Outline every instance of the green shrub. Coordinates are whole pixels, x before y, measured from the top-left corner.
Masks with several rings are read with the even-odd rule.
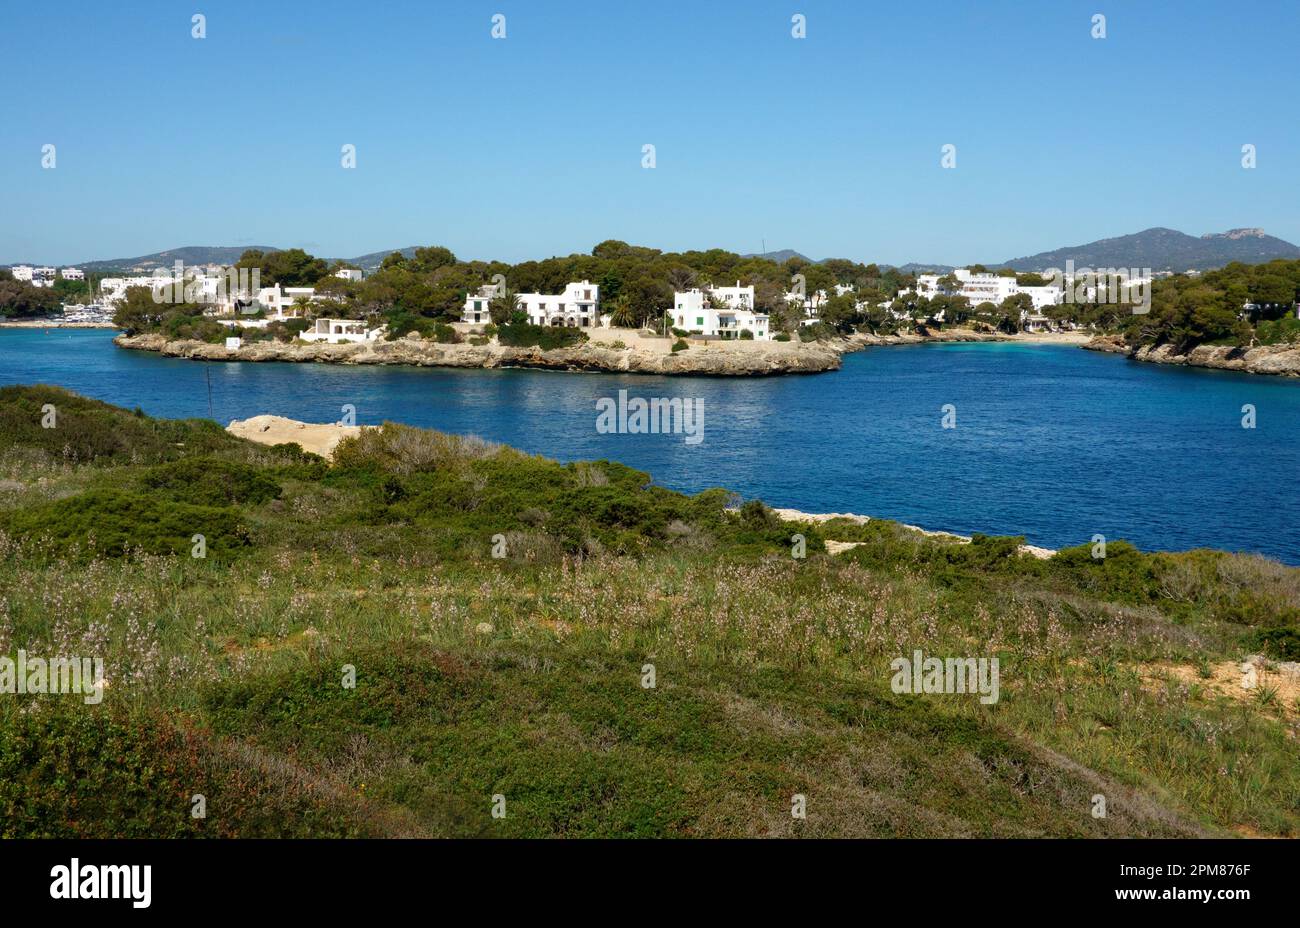
[[[58,387],[38,385],[0,387],[0,451],[16,448],[40,449],[51,457],[74,463],[116,464],[129,463],[156,463],[177,458],[186,453],[203,453],[240,446],[245,444],[209,420],[171,420],[151,418],[138,410],[133,413],[96,400],[85,398]],[[42,428],[43,407],[54,406],[54,428]]]
[[[246,762],[234,762],[231,748],[223,749],[206,733],[170,719],[158,710],[89,706],[72,697],[50,697],[37,712],[0,712],[0,837],[53,838],[115,837],[120,838],[350,836],[366,833],[364,810],[297,778],[281,777]],[[191,813],[193,796],[200,793],[220,814],[196,819]]]
[[[152,468],[141,477],[141,484],[148,490],[157,491],[174,500],[204,506],[224,506],[234,504],[259,504],[279,496],[282,488],[253,466],[214,458],[189,457]]]
[[[0,514],[0,527],[19,538],[46,540],[52,553],[90,558],[95,553],[117,558],[133,550],[151,554],[189,554],[196,534],[204,535],[208,558],[228,558],[250,544],[248,533],[234,510],[172,501],[125,490],[97,489],[72,497]]]
[[[1279,626],[1259,629],[1255,633],[1256,646],[1272,657],[1285,661],[1300,661],[1300,628]]]
[[[678,338],[671,347],[671,351],[674,353],[690,348],[688,344],[683,338]]]
[[[436,323],[433,328],[433,336],[435,340],[440,343],[453,344],[462,342],[462,338],[455,328],[448,324],[442,323]]]
[[[538,347],[544,350],[549,350],[579,345],[587,340],[587,334],[579,329],[556,326],[539,326],[526,323],[513,323],[498,327],[498,340],[503,345],[515,347]]]

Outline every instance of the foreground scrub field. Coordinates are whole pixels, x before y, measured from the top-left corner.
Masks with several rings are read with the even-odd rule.
[[[979,538],[969,545],[922,537],[891,523],[792,525],[719,489],[688,497],[650,485],[648,476],[608,461],[563,465],[489,444],[390,424],[342,443],[332,465],[293,446],[254,446],[205,421],[162,421],[46,387],[0,388],[0,654],[103,656],[103,702],[89,706],[77,695],[0,695],[0,828],[6,836],[1104,836],[1295,835],[1300,832],[1300,713],[1286,663],[1300,659],[1300,571],[1257,557],[1218,553],[1148,554],[1112,541],[1103,560],[1081,547],[1041,560],[1017,553],[1017,539]],[[999,658],[1000,700],[985,706],[976,695],[893,693],[890,661],[920,649],[927,655]],[[1253,655],[1250,689],[1223,685],[1221,669]],[[825,554],[825,539],[858,543],[840,555]],[[793,532],[805,535],[807,557],[792,557]],[[55,428],[40,427],[46,404],[58,410]]]

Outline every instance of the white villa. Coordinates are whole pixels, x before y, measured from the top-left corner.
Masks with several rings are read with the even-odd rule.
[[[530,324],[587,328],[600,325],[599,304],[599,286],[585,280],[569,283],[562,294],[552,295],[533,293],[516,294],[517,306],[528,315]],[[491,300],[500,294],[498,285],[485,285],[467,297],[461,319],[462,323],[478,324],[490,322],[489,305]]]
[[[387,329],[383,325],[373,329],[368,329],[365,322],[357,320],[333,319],[320,318],[315,320],[313,329],[300,333],[299,338],[309,342],[322,341],[335,344],[348,342],[355,343],[374,341],[380,338]]]
[[[818,290],[810,296],[802,295],[795,291],[790,291],[785,294],[786,303],[792,303],[801,304],[806,318],[800,322],[801,326],[813,325],[820,321],[819,314],[821,308],[829,298],[827,290]],[[834,288],[836,297],[855,292],[854,286],[836,284]]]
[[[334,276],[341,279],[352,281],[361,281],[364,275],[362,271],[358,269],[342,268],[335,272]]]
[[[675,328],[723,338],[739,338],[742,331],[748,330],[756,340],[770,340],[769,317],[754,310],[754,287],[742,287],[737,280],[736,286],[713,288],[706,292],[696,289],[674,292],[674,308],[670,311]]]

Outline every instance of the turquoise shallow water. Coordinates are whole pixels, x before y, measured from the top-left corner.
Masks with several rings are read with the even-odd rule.
[[[105,330],[0,330],[0,384],[44,382],[161,416],[208,416],[223,422],[267,412],[310,421],[335,421],[351,403],[360,424],[390,420],[486,437],[563,460],[609,457],[647,471],[661,484],[689,492],[720,485],[774,504],[816,512],[858,512],[961,533],[1022,534],[1032,543],[1052,547],[1085,542],[1095,533],[1130,540],[1144,548],[1178,550],[1202,546],[1259,552],[1300,564],[1300,381],[1151,365],[1069,347],[1008,344],[949,344],[874,349],[847,356],[841,372],[813,376],[740,379],[292,364],[197,363],[115,348]],[[623,389],[632,397],[678,397],[704,400],[704,439],[689,445],[682,435],[601,434],[596,427],[597,401]],[[940,428],[943,404],[956,406],[957,428]],[[1241,428],[1243,404],[1256,407],[1257,428]]]

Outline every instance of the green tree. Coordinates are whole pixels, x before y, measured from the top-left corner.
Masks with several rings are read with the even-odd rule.
[[[37,287],[24,281],[10,280],[0,280],[0,317],[15,318],[37,318],[61,314],[60,298],[52,288]]]
[[[513,323],[517,320],[517,313],[521,312],[518,294],[508,287],[504,287],[497,295],[491,298],[488,305],[489,315],[493,324],[500,326]]]

